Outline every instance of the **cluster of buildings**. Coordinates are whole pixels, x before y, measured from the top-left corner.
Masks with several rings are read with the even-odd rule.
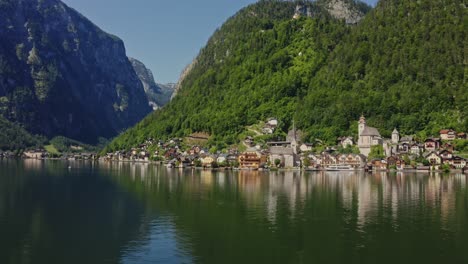
[[[140,146],[129,151],[120,151],[113,153],[109,153],[102,159],[111,160],[148,162],[152,160],[163,161],[170,167],[232,167],[251,170],[271,167],[286,168],[327,169],[336,165],[345,166],[352,169],[375,168],[387,169],[393,166],[397,168],[405,168],[414,167],[414,162],[421,167],[435,166],[447,164],[454,168],[464,168],[467,163],[465,159],[454,154],[454,147],[449,141],[459,138],[466,139],[466,133],[457,133],[452,130],[440,130],[440,137],[436,138],[431,137],[422,142],[418,142],[411,136],[401,136],[397,129],[394,130],[390,139],[383,138],[377,128],[368,126],[365,117],[361,116],[358,122],[358,139],[355,144],[353,137],[345,137],[339,138],[339,144],[344,148],[351,147],[359,149],[359,153],[340,154],[335,147],[327,148],[320,153],[313,153],[314,144],[301,142],[301,133],[293,127],[284,141],[277,141],[267,142],[267,148],[256,145],[254,137],[246,137],[243,142],[248,148],[245,152],[240,152],[236,149],[231,149],[225,153],[211,153],[206,149],[196,145],[192,146],[184,146],[181,138],[175,138],[166,142],[150,139]],[[270,118],[261,129],[264,134],[272,134],[278,126],[278,119]],[[382,146],[385,156],[378,159],[368,159],[371,149],[378,145]],[[422,164],[422,160],[427,161]]]
[[[454,168],[462,169],[467,165],[467,160],[454,154],[455,148],[450,142],[456,139],[467,140],[466,133],[462,132],[458,133],[450,129],[445,129],[440,131],[440,137],[430,137],[422,142],[418,142],[411,136],[405,136],[401,137],[396,127],[392,133],[391,139],[384,139],[380,134],[377,128],[367,126],[365,117],[361,116],[358,125],[358,147],[361,154],[369,156],[372,147],[381,145],[385,153],[386,160],[381,160],[379,166],[386,167],[394,165],[399,168],[411,166],[407,160],[423,160],[428,162],[418,167],[438,166],[446,164]]]
[[[28,150],[22,153],[22,157],[28,159],[50,159],[52,158],[64,160],[97,160],[98,156],[97,153],[86,152],[70,153],[60,153],[62,154],[56,156],[52,155],[49,153],[44,149],[35,149],[33,150]]]

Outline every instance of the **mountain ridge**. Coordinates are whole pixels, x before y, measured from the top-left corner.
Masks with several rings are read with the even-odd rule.
[[[125,46],[122,40],[113,35],[106,33],[78,12],[57,0],[0,0],[0,36],[2,40],[0,47],[0,104],[1,114],[10,121],[21,124],[29,133],[45,135],[50,138],[60,135],[90,143],[96,143],[99,137],[110,138],[139,121],[152,110],[147,106],[143,87],[126,56]]]

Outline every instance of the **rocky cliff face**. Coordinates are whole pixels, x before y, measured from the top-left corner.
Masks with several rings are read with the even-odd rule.
[[[80,14],[58,0],[0,0],[0,114],[12,121],[22,124],[28,131],[50,137],[61,135],[94,144],[99,137],[111,137],[142,119],[151,109],[148,105],[143,86],[126,56],[124,44],[120,39],[104,32]]]
[[[172,98],[174,98],[179,92],[185,79],[196,65],[198,61],[199,60],[195,59],[187,66],[186,66],[182,72],[178,81],[175,85],[174,89],[175,89],[172,95]]]
[[[142,83],[150,106],[155,110],[159,109],[165,105],[169,102],[174,91],[174,85],[168,84],[167,85],[161,84],[157,84],[154,79],[152,71],[147,68],[143,63],[133,58],[129,58],[130,62],[131,62],[134,69]]]
[[[371,8],[361,1],[349,0],[317,0],[314,5],[308,2],[299,3],[296,7],[294,18],[296,19],[302,16],[313,17],[320,10],[317,10],[318,7],[323,8],[328,11],[330,15],[337,19],[343,19],[348,24],[357,24],[365,15]]]

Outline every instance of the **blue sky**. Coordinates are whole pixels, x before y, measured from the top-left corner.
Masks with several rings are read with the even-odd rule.
[[[176,82],[180,73],[186,65],[190,63],[207,41],[216,28],[220,27],[227,19],[243,7],[255,2],[257,0],[181,0],[177,1],[171,0],[61,0],[87,17],[102,29],[119,37],[124,41],[127,51],[127,55],[142,61],[145,65],[153,71],[156,81],[161,83]],[[373,4],[378,0],[364,0],[369,3]]]

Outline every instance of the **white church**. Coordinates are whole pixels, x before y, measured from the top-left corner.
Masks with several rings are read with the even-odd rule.
[[[385,151],[387,149],[384,143],[384,141],[377,128],[367,126],[365,117],[361,116],[359,121],[358,124],[358,137],[359,135],[358,143],[358,147],[360,151],[360,153],[366,156],[366,157],[369,156],[370,150],[371,152],[371,147],[377,145],[382,145]]]

